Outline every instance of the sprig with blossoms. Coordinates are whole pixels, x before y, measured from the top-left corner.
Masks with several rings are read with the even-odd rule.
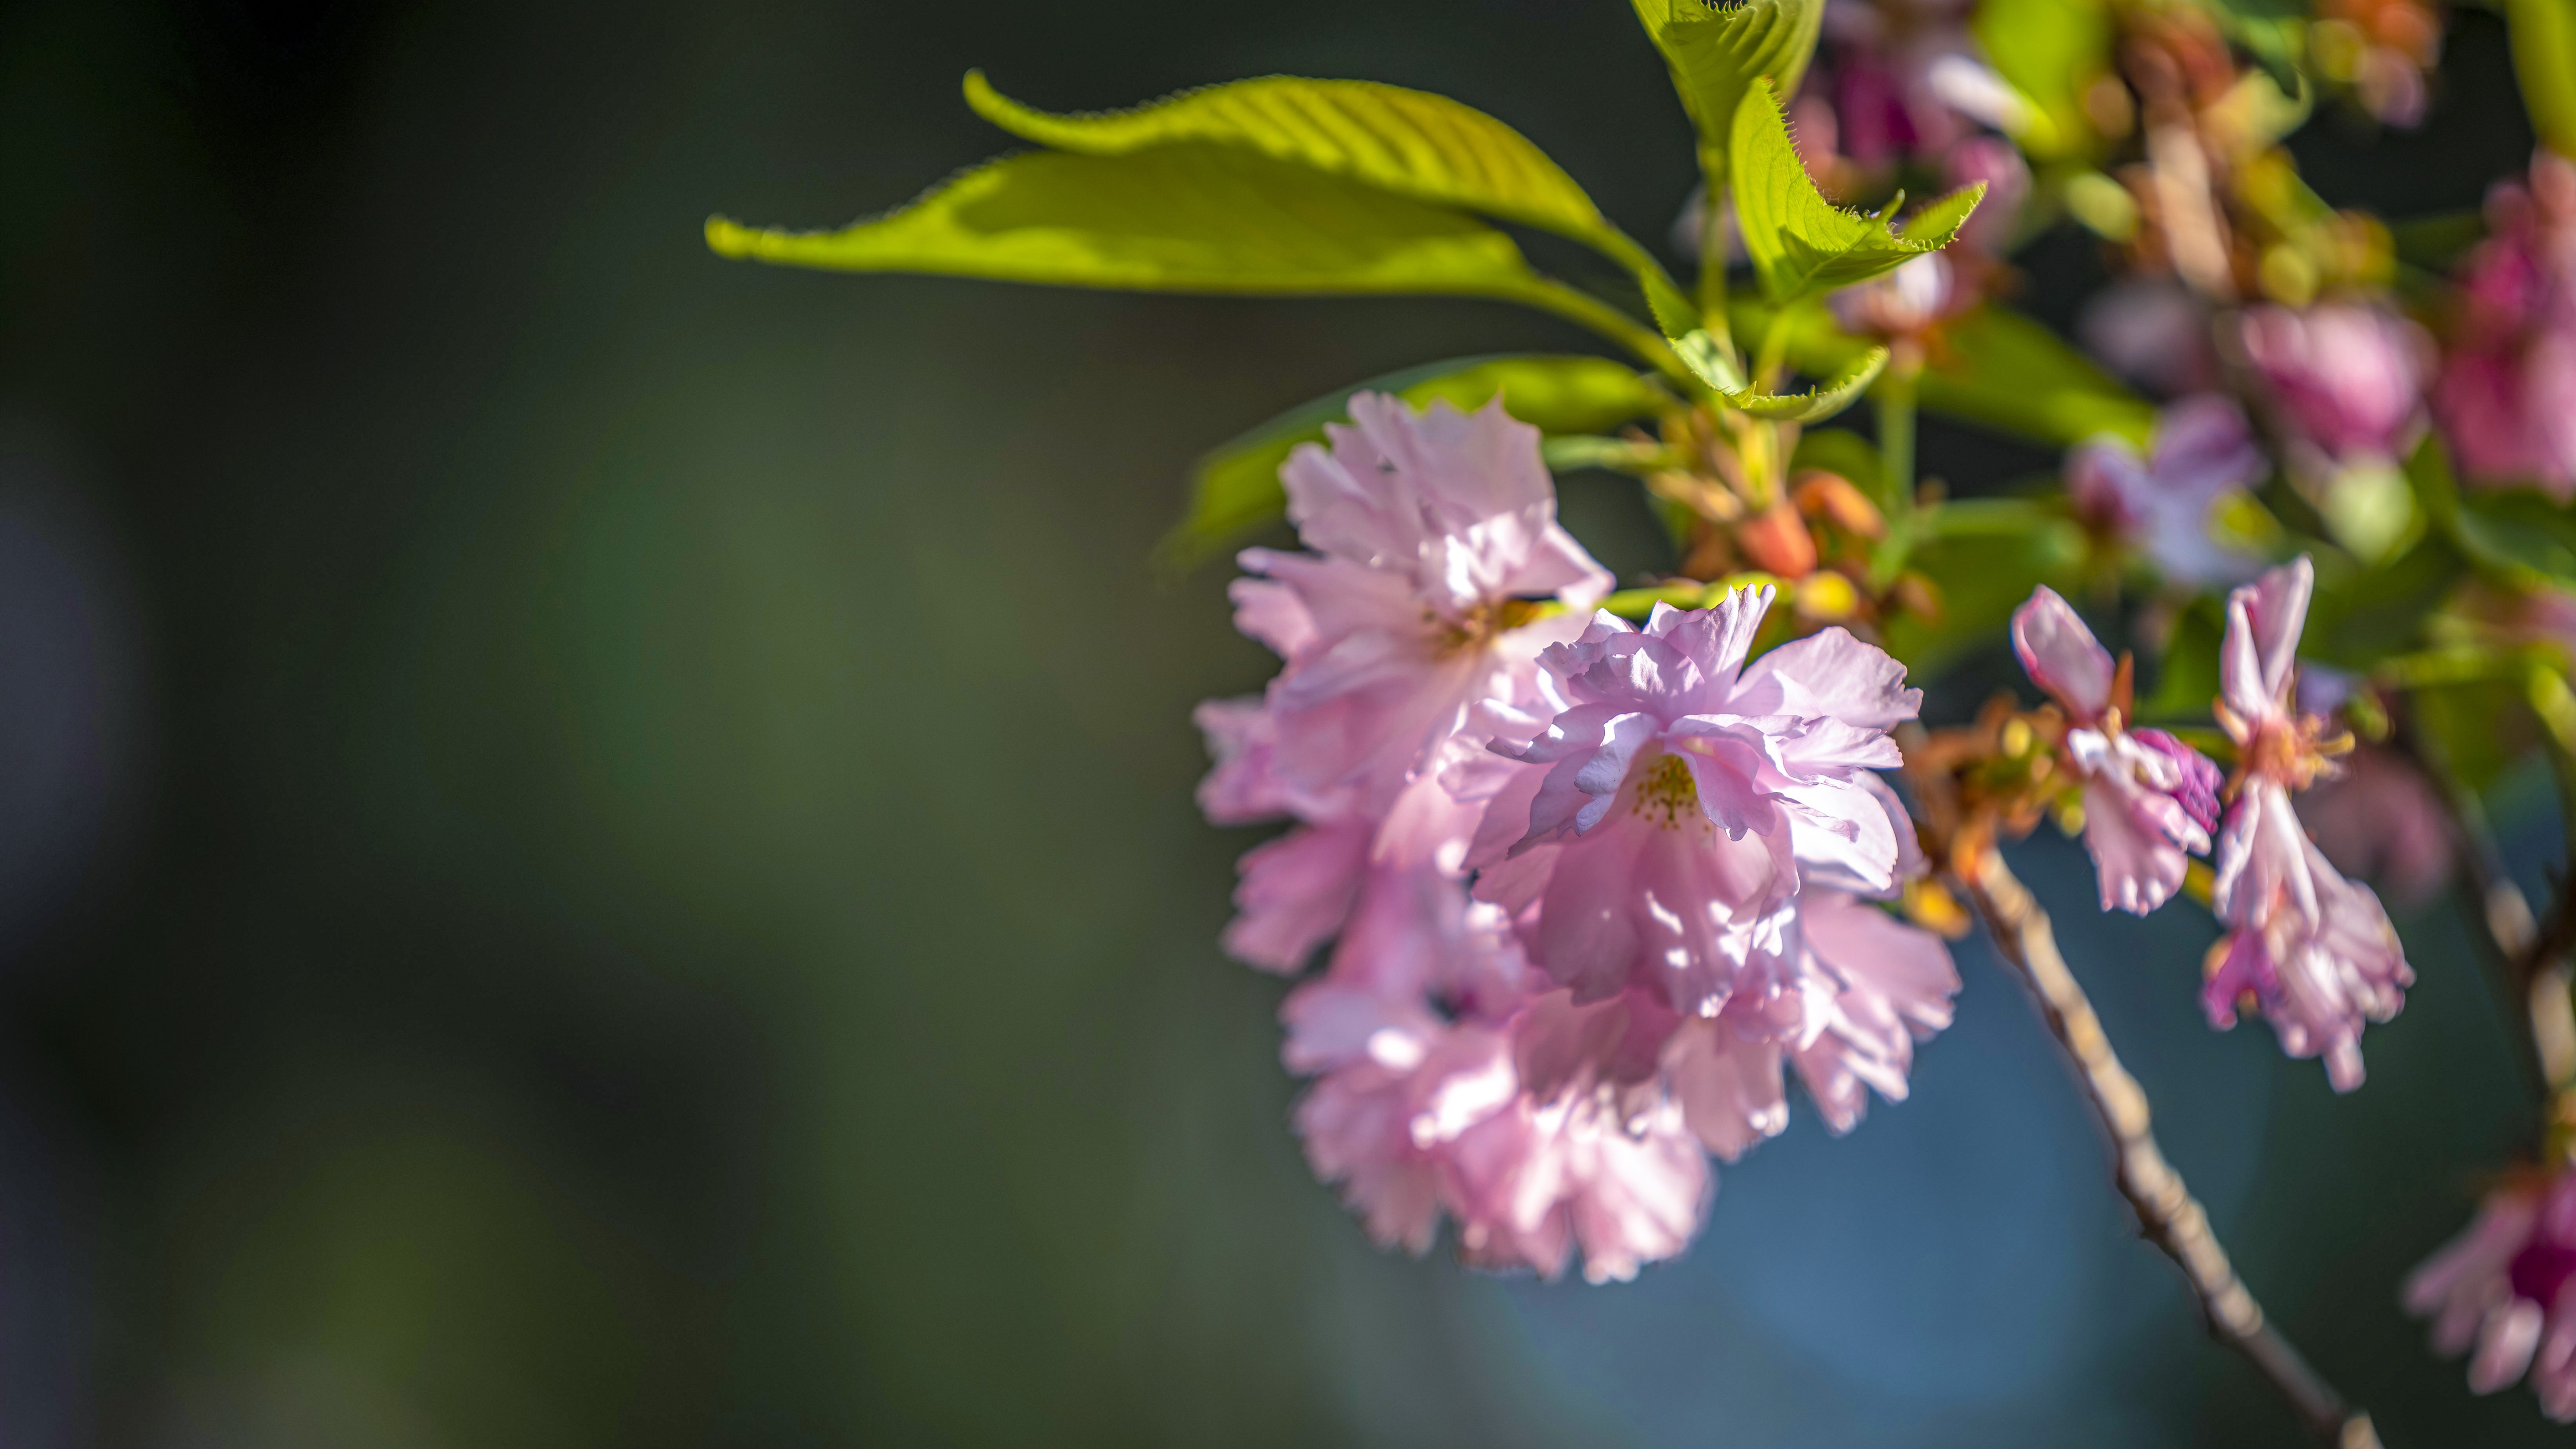
[[[2505,1169],[2471,1229],[2403,1288],[2482,1392],[2529,1375],[2552,1417],[2576,1418],[2576,895],[2533,909],[2485,829],[2485,797],[2521,756],[2547,759],[2576,830],[2576,383],[2576,31],[2549,0],[2508,3],[2518,73],[2544,145],[2525,176],[2497,181],[2477,237],[2400,258],[2400,227],[2312,192],[2282,142],[2321,101],[2402,128],[2437,107],[2441,14],[2418,0],[2323,0],[2298,17],[2190,0],[1632,0],[1694,134],[1700,174],[1679,226],[1684,276],[1608,218],[1571,176],[1504,122],[1434,94],[1360,80],[1247,79],[1108,114],[1043,113],[968,75],[968,104],[1032,148],[966,171],[889,214],[826,233],[707,223],[717,253],[799,266],[1202,294],[1467,296],[1518,303],[1584,328],[1601,349],[1430,362],[1299,407],[1208,454],[1162,561],[1184,567],[1284,521],[1298,546],[1241,549],[1234,622],[1281,661],[1259,695],[1203,704],[1209,821],[1282,827],[1242,857],[1227,950],[1285,978],[1283,1064],[1309,1084],[1293,1119],[1310,1163],[1381,1243],[1426,1253],[1445,1232],[1475,1266],[1622,1280],[1684,1250],[1714,1209],[1716,1169],[1789,1128],[1791,1077],[1834,1133],[1907,1096],[1914,1053],[1950,1025],[1960,984],[1947,943],[1982,925],[2061,1045],[2143,1234],[2183,1270],[2214,1337],[2246,1356],[2320,1438],[2358,1449],[2377,1433],[2266,1317],[2152,1134],[2150,1113],[2004,849],[2048,822],[2085,841],[2101,911],[2209,910],[2224,932],[2200,970],[2211,1025],[2257,1016],[2343,1093],[2361,1087],[2367,1029],[2398,1016],[2417,969],[2367,876],[2417,897],[2458,876],[2503,959],[2551,1125],[2530,1162]],[[1671,568],[1623,587],[1556,518],[1556,472],[1625,473],[1672,543]],[[2064,466],[2042,491],[1917,476],[1915,426],[1924,410],[2058,450]],[[2112,277],[2077,327],[2091,356],[2013,306],[2020,246],[2069,227],[2095,236]],[[2035,691],[1929,729],[1918,681],[2008,647]],[[1507,227],[1588,248],[1615,284],[1543,271]]]

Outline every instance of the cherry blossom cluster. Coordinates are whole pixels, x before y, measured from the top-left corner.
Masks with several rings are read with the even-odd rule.
[[[1213,822],[1294,821],[1243,859],[1228,947],[1251,965],[1302,976],[1283,1006],[1286,1066],[1313,1079],[1295,1114],[1308,1158],[1383,1242],[1426,1251],[1446,1215],[1469,1262],[1557,1275],[1579,1254],[1588,1279],[1621,1279],[1687,1245],[1715,1192],[1709,1153],[1730,1161],[1788,1124],[1785,1076],[1793,1068],[1829,1129],[1852,1128],[1872,1092],[1901,1101],[1916,1042],[1947,1025],[1958,982],[1943,941],[1880,908],[1921,865],[1904,807],[1878,774],[1902,763],[1889,729],[1913,717],[1920,699],[1889,655],[1834,628],[1754,654],[1773,591],[1738,588],[1707,610],[1656,607],[1642,628],[1600,611],[1610,578],[1559,525],[1536,431],[1491,406],[1470,414],[1361,393],[1326,446],[1303,445],[1281,472],[1304,553],[1247,550],[1233,592],[1238,626],[1284,661],[1261,698],[1211,702],[1198,715],[1218,762],[1200,796]]]

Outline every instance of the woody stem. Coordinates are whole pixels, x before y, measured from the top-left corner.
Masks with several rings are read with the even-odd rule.
[[[2203,1209],[2163,1155],[2152,1133],[2147,1097],[2113,1051],[2091,1004],[2057,948],[2049,917],[1992,848],[1978,852],[1974,878],[1961,881],[2006,961],[2015,969],[2047,1028],[2069,1060],[2077,1085],[2107,1138],[2117,1188],[2138,1217],[2141,1234],[2180,1267],[2197,1300],[2210,1336],[2241,1354],[2270,1383],[2319,1441],[2343,1449],[2379,1449],[2380,1442],[2366,1412],[2351,1407],[2272,1324],[2234,1270]]]

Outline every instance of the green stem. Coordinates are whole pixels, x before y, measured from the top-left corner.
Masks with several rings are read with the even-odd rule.
[[[1915,475],[1916,397],[1916,371],[1899,361],[1883,373],[1870,392],[1876,407],[1881,456],[1881,504],[1887,524],[1886,535],[1872,552],[1869,574],[1873,587],[1886,588],[1902,569],[1918,534]]]
[[[1916,384],[1913,370],[1891,365],[1872,389],[1877,415],[1883,476],[1881,505],[1891,517],[1913,512],[1915,492]]]
[[[1715,333],[1726,325],[1727,264],[1723,203],[1726,193],[1723,156],[1703,152],[1700,158],[1705,185],[1699,253],[1698,299],[1705,324]]]

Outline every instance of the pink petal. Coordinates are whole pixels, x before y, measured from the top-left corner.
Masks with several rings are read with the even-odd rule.
[[[2077,614],[2056,592],[2043,585],[2012,616],[2012,639],[2017,656],[2032,680],[2069,710],[2079,724],[2091,724],[2109,705],[2116,670],[2114,661]]]

